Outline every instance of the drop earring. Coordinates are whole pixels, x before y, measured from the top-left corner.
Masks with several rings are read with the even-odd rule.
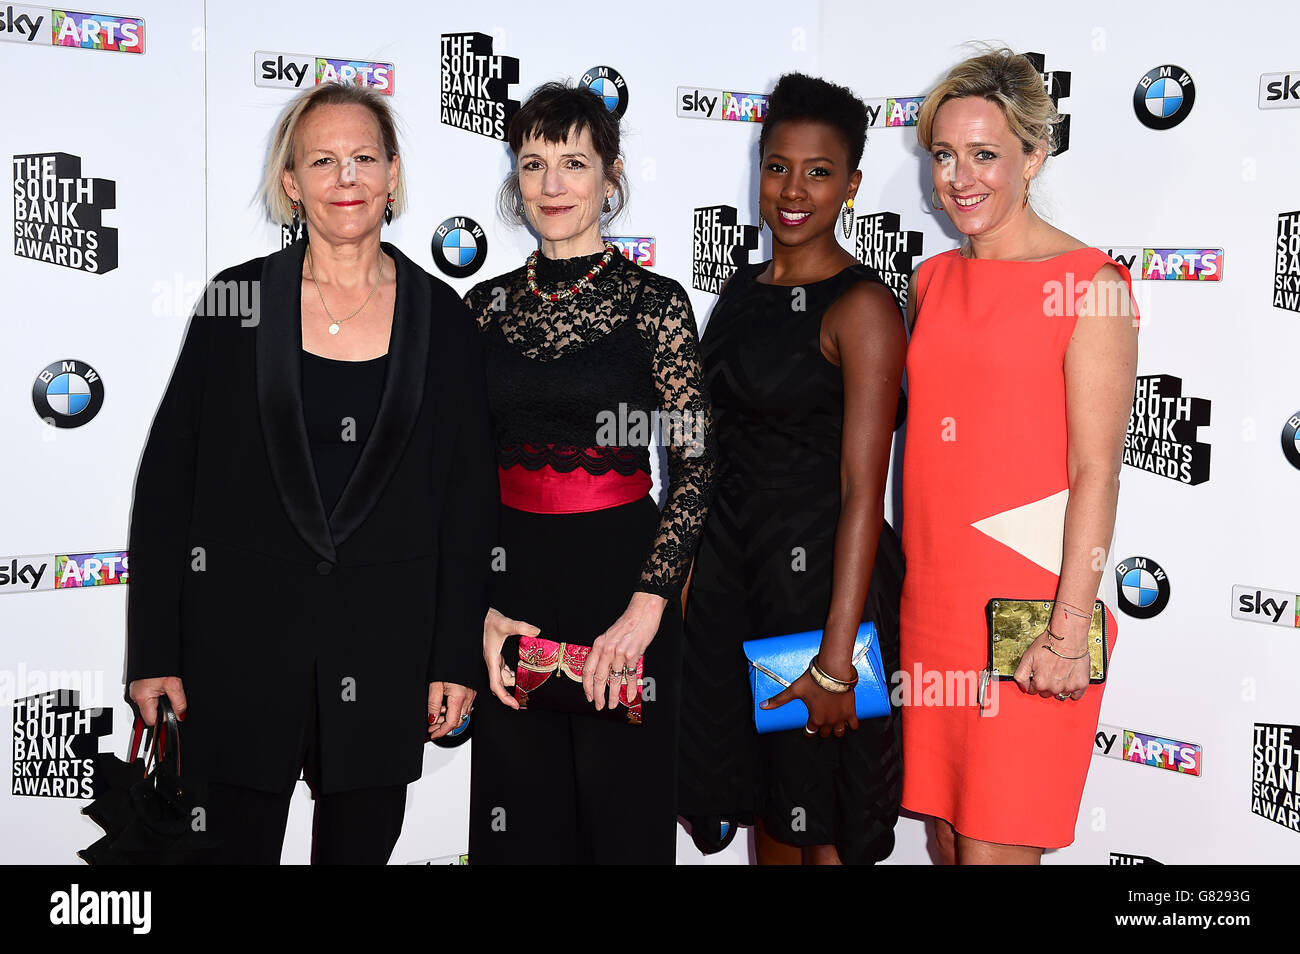
[[[854,198],[848,198],[845,203],[841,214],[842,230],[846,240],[851,238]]]
[[[387,198],[384,213],[385,224],[391,224],[393,216],[393,206],[394,198],[391,192],[389,192]]]
[[[603,203],[602,212],[606,214],[611,213],[611,207],[609,199],[609,196],[606,196]]]
[[[292,220],[290,225],[292,241],[297,241],[300,236],[300,228],[299,203],[294,199],[291,204],[292,214]]]

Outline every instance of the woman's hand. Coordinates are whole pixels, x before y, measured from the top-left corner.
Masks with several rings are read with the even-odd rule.
[[[1063,697],[1074,700],[1082,698],[1089,684],[1090,666],[1086,641],[1079,645],[1072,645],[1073,640],[1055,640],[1045,631],[1023,655],[1014,675],[1015,682],[1027,693],[1036,693],[1044,698]],[[1062,656],[1079,656],[1083,658],[1066,659]],[[1056,652],[1046,649],[1049,643]]]
[[[179,721],[184,721],[187,705],[181,676],[170,676],[136,680],[133,680],[128,687],[129,698],[135,703],[145,724],[151,727],[155,725],[157,710],[157,698],[166,695]]]
[[[635,671],[638,663],[657,632],[667,600],[659,595],[642,592],[634,592],[623,614],[596,640],[584,667],[583,685],[587,700],[593,702],[597,711],[604,709],[608,687],[608,703],[611,708],[617,705],[619,689],[625,682],[629,687],[629,697],[636,686]]]
[[[429,686],[428,706],[430,739],[440,738],[459,727],[470,715],[476,693],[466,687],[451,682],[431,682]]]
[[[498,700],[508,707],[518,710],[519,705],[512,695],[506,692],[506,686],[514,686],[515,674],[505,665],[501,649],[506,639],[515,634],[534,637],[540,635],[540,628],[527,623],[509,618],[490,607],[484,619],[483,638],[483,654],[489,677],[490,690]]]
[[[836,693],[825,690],[815,682],[809,672],[805,671],[791,686],[760,704],[760,708],[767,709],[776,708],[796,699],[803,701],[809,712],[809,719],[804,729],[805,734],[811,736],[820,734],[824,738],[834,735],[841,738],[845,735],[847,727],[856,730],[860,727],[856,715],[856,694],[852,691]],[[851,673],[827,672],[837,678],[851,677]]]

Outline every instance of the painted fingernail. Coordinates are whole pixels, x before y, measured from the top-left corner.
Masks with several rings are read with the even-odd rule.
[[[428,716],[428,720],[429,724],[433,724],[435,720],[435,716],[433,714],[429,714]]]

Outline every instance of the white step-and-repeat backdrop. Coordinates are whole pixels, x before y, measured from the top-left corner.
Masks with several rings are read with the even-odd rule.
[[[616,238],[628,256],[687,285],[703,330],[720,282],[737,263],[768,257],[756,220],[757,132],[779,74],[799,69],[850,86],[870,104],[872,119],[851,249],[904,292],[912,268],[957,243],[949,222],[928,207],[929,178],[912,128],[920,96],[978,40],[1004,43],[1034,59],[1068,124],[1068,139],[1037,185],[1036,204],[1056,225],[1107,251],[1131,269],[1143,316],[1139,373],[1115,541],[1122,630],[1073,847],[1046,856],[1054,864],[1300,861],[1300,558],[1300,441],[1300,178],[1300,9],[1285,0],[1222,8],[1101,2],[1060,8],[1045,4],[772,2],[559,8],[489,0],[465,8],[394,0],[361,17],[352,2],[146,0],[93,13],[20,4],[0,6],[0,64],[11,79],[0,135],[12,182],[12,248],[1,256],[0,439],[0,702],[13,739],[0,760],[4,861],[67,863],[101,831],[78,812],[96,792],[87,757],[98,751],[125,752],[132,715],[122,696],[128,513],[137,458],[202,283],[223,267],[278,249],[282,238],[253,201],[270,130],[285,102],[304,86],[338,77],[379,87],[400,113],[411,206],[385,237],[459,290],[518,265],[535,243],[495,218],[494,192],[510,165],[503,124],[535,85],[554,78],[586,82],[623,116],[632,198]],[[412,787],[394,863],[455,862],[466,848],[469,745],[427,748],[424,777]],[[285,863],[307,860],[312,801],[300,782],[284,850]],[[930,861],[924,823],[904,817],[891,863]],[[744,839],[707,863],[746,863]],[[679,861],[704,862],[683,831]]]

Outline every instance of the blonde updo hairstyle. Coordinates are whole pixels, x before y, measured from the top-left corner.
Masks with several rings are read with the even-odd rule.
[[[293,99],[282,114],[272,137],[259,193],[260,198],[271,220],[282,225],[290,224],[292,217],[291,200],[285,192],[282,182],[282,172],[294,169],[295,153],[295,135],[303,118],[315,108],[339,105],[356,105],[368,109],[378,125],[380,144],[390,162],[399,155],[396,115],[388,102],[388,97],[368,87],[338,82],[329,82],[311,88]],[[400,216],[406,207],[405,165],[399,167],[397,183],[393,193],[392,216]]]
[[[925,98],[919,111],[916,126],[918,141],[927,152],[931,149],[934,118],[939,108],[949,100],[968,97],[981,97],[997,105],[1003,114],[1011,131],[1019,140],[1026,156],[1041,146],[1049,157],[1057,148],[1056,125],[1062,120],[1045,89],[1041,74],[1027,58],[1007,48],[984,47],[985,52],[959,63],[947,75]]]

